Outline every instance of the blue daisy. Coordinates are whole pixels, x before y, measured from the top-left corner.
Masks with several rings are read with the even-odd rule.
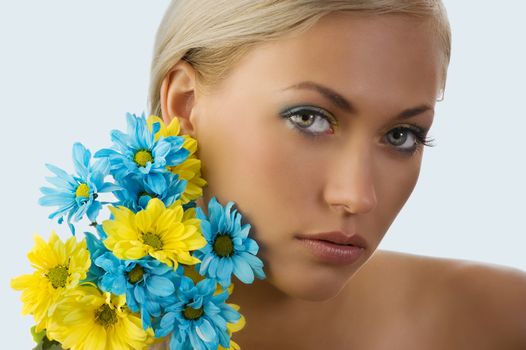
[[[124,206],[136,212],[145,209],[150,199],[154,198],[158,198],[163,201],[166,207],[172,205],[185,192],[187,181],[183,179],[179,179],[179,175],[169,172],[161,174],[165,181],[159,181],[155,182],[156,186],[152,187],[137,176],[128,176],[117,183],[122,187],[113,193],[120,201],[116,204]]]
[[[219,345],[228,349],[230,340],[227,329],[227,323],[236,323],[242,315],[225,302],[228,297],[228,291],[224,291],[214,296],[217,284],[215,280],[205,279],[196,284],[188,277],[183,276],[179,288],[176,293],[176,302],[166,308],[165,312],[161,319],[154,324],[155,333],[156,337],[163,337],[172,332],[170,343],[170,349],[177,349],[216,350]]]
[[[131,174],[140,176],[146,184],[152,188],[166,188],[166,179],[161,175],[167,172],[167,166],[175,166],[181,163],[187,159],[190,153],[187,149],[183,148],[184,138],[181,136],[160,137],[155,141],[155,135],[160,129],[160,123],[154,123],[151,132],[148,126],[144,113],[139,117],[133,114],[127,113],[127,124],[128,134],[122,132],[118,130],[113,130],[111,136],[113,143],[113,147],[108,149],[102,149],[94,155],[98,158],[108,158],[111,165],[110,171],[114,178],[119,181]]]
[[[144,329],[150,328],[152,318],[161,316],[162,308],[166,303],[175,300],[174,294],[179,285],[181,276],[183,275],[183,269],[180,265],[177,270],[159,261],[149,257],[138,260],[121,260],[116,257],[110,252],[106,252],[92,260],[99,269],[100,273],[96,281],[101,290],[118,295],[126,294],[126,303],[132,312],[140,312]]]
[[[85,236],[87,248],[90,254],[90,258],[91,262],[86,279],[82,282],[91,282],[97,284],[102,276],[105,274],[105,270],[93,263],[97,258],[109,251],[104,245],[101,240],[91,233],[85,232],[84,234]],[[101,227],[100,224],[97,228]]]
[[[118,189],[117,186],[109,182],[104,182],[104,178],[109,174],[109,163],[105,160],[99,160],[90,165],[91,153],[80,143],[73,144],[73,158],[75,170],[78,175],[70,175],[63,170],[53,165],[46,164],[47,168],[56,175],[55,176],[46,178],[55,188],[45,187],[40,188],[43,195],[39,200],[39,204],[45,206],[58,206],[59,208],[48,216],[51,219],[58,218],[58,222],[62,223],[65,216],[73,234],[74,232],[74,227],[71,222],[77,222],[86,215],[91,222],[95,222],[103,203],[97,200],[99,193],[110,192]]]
[[[248,237],[251,225],[247,224],[241,225],[242,215],[232,208],[234,202],[230,201],[224,208],[219,204],[216,198],[212,197],[208,204],[208,219],[200,207],[196,207],[196,217],[201,220],[202,232],[208,243],[205,247],[194,252],[194,256],[202,261],[195,266],[201,275],[217,280],[224,289],[231,284],[231,275],[233,274],[244,283],[252,283],[255,276],[262,280],[266,277],[263,268],[263,262],[256,256],[259,247],[255,240]]]

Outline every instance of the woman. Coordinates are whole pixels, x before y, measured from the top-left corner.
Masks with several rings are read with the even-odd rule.
[[[150,96],[152,114],[161,115],[166,122],[178,117],[183,131],[198,140],[203,176],[209,184],[204,190],[205,203],[214,195],[222,202],[233,200],[253,228],[254,238],[259,242],[268,278],[248,286],[238,283],[231,301],[239,305],[248,322],[244,330],[233,336],[244,349],[526,349],[526,275],[519,271],[466,262],[375,250],[417,183],[425,144],[430,144],[426,135],[433,121],[434,107],[444,90],[450,54],[450,30],[445,10],[440,0],[302,1],[174,1],[168,9],[159,30],[155,47]]]

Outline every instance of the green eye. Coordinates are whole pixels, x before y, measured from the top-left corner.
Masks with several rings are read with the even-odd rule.
[[[332,127],[335,123],[333,117],[321,108],[313,106],[301,106],[297,107],[294,107],[281,113],[281,116],[287,120],[292,127],[301,132],[310,136],[315,136],[328,133],[332,130]]]
[[[399,128],[395,129],[394,129],[387,134],[389,142],[394,145],[396,146],[400,146],[404,144],[405,144],[408,139],[412,139],[412,143],[411,141],[410,144],[411,148],[416,142],[416,138],[412,132],[412,131],[408,132],[406,129]],[[413,134],[412,138],[409,137],[410,133]]]
[[[387,142],[395,147],[399,152],[405,153],[412,154],[418,150],[423,146],[432,146],[429,139],[426,138],[427,130],[424,130],[419,127],[415,126],[409,127],[398,127],[393,129],[389,131],[386,135]]]

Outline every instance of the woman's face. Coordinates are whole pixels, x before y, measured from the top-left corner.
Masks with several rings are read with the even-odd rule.
[[[203,200],[216,196],[223,205],[232,199],[252,228],[252,234],[260,244],[260,254],[270,283],[288,295],[310,300],[323,300],[335,296],[350,278],[370,257],[413,190],[418,178],[422,156],[421,145],[415,145],[419,132],[423,137],[432,124],[434,107],[441,83],[440,69],[442,56],[434,33],[422,22],[395,15],[373,17],[359,16],[347,13],[327,15],[307,32],[254,47],[235,67],[228,77],[213,91],[205,95],[196,93],[190,119],[193,126],[193,135],[198,141],[203,177],[208,181]],[[357,233],[365,239],[367,246],[357,261],[351,264],[335,264],[319,259],[298,240],[296,236],[340,230],[347,234]]]

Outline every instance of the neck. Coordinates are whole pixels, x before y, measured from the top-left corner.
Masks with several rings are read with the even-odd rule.
[[[337,304],[331,301],[319,302],[301,300],[289,296],[277,289],[267,280],[257,280],[252,284],[246,285],[233,278],[235,286],[229,301],[240,306],[240,313],[246,318],[246,324],[244,329],[233,335],[233,340],[245,348],[264,349],[273,347],[278,339],[283,345],[282,349],[295,348],[304,348],[301,344],[307,345],[319,335],[318,330],[329,327],[334,314],[337,310]],[[289,347],[286,342],[290,342]]]
[[[244,284],[233,277],[234,287],[234,291],[230,298],[230,301],[251,312],[270,310],[278,306],[290,306],[297,303],[299,301],[287,295],[276,288],[266,280],[261,280],[255,279],[252,284]]]

